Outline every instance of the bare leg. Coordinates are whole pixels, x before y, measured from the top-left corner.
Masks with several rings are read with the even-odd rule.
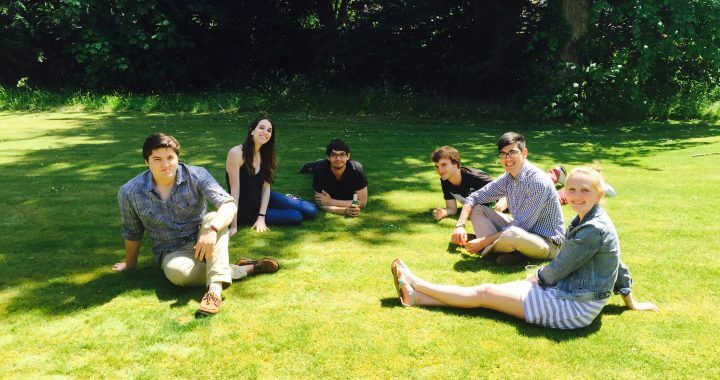
[[[438,285],[430,283],[419,278],[404,268],[398,268],[398,274],[403,277],[410,285],[403,286],[403,299],[409,303],[411,299],[410,294],[414,288],[416,305],[439,306],[451,306],[465,308],[473,308],[480,307],[492,309],[524,320],[525,316],[522,306],[522,297],[528,292],[532,285],[529,281],[520,281],[496,285],[492,284],[486,284],[470,287],[466,287],[447,285]]]

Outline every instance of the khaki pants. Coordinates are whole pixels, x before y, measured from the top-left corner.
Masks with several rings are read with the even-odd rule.
[[[553,259],[557,254],[559,249],[550,239],[526,231],[516,226],[511,226],[513,219],[510,215],[506,214],[500,213],[483,205],[474,206],[470,215],[470,219],[476,234],[479,237],[489,236],[505,229],[501,236],[493,243],[487,246],[481,253],[482,256],[495,252],[500,253],[509,253],[515,251],[530,258],[537,259]]]
[[[194,256],[195,255],[194,242],[190,242],[184,246],[177,250],[164,255],[162,262],[161,267],[167,279],[174,284],[180,286],[194,287],[199,286],[207,286],[211,283],[216,282],[222,283],[224,288],[227,288],[232,282],[228,251],[229,239],[228,229],[226,228],[219,232],[213,255],[204,261],[197,260]],[[202,226],[211,221],[215,217],[216,213],[212,212],[206,215],[200,227],[200,232],[202,232]]]

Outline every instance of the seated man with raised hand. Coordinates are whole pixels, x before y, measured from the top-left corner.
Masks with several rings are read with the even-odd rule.
[[[161,133],[154,133],[147,138],[143,146],[143,157],[149,169],[130,180],[119,189],[118,198],[122,219],[122,233],[125,244],[125,260],[112,265],[112,271],[121,271],[136,267],[139,255],[142,237],[146,231],[151,242],[155,260],[161,267],[167,279],[178,286],[207,286],[208,290],[201,301],[197,313],[209,315],[218,313],[222,302],[221,291],[230,285],[233,280],[260,273],[273,273],[279,269],[278,263],[271,259],[253,260],[241,259],[238,266],[229,264],[228,245],[229,240],[228,227],[235,215],[237,209],[233,198],[223,189],[206,169],[179,162],[180,145],[174,137]],[[206,213],[207,201],[217,208],[217,212]]]
[[[444,208],[436,207],[431,213],[435,220],[439,220],[457,213],[457,206],[458,202],[464,204],[466,197],[477,190],[492,182],[492,178],[484,172],[478,169],[461,166],[461,157],[459,152],[456,148],[449,146],[443,146],[436,149],[431,153],[430,158],[434,163],[437,173],[440,177],[441,186],[444,198],[446,204]],[[481,234],[485,231],[475,231]]]
[[[367,180],[361,164],[359,162],[350,160],[350,149],[347,143],[339,139],[333,139],[326,148],[327,159],[319,163],[312,169],[314,196],[317,205],[327,211],[333,213],[353,217],[359,216],[362,208],[366,207],[368,197]],[[355,193],[357,197],[357,202],[353,202]]]
[[[523,260],[523,256],[535,259],[551,259],[556,256],[564,240],[564,221],[556,190],[549,176],[527,160],[528,151],[523,136],[514,132],[507,132],[501,136],[498,142],[498,158],[506,172],[489,184],[467,197],[451,238],[453,243],[463,245],[471,252],[480,252],[483,256],[492,252],[500,253],[496,262],[501,265],[515,264]],[[495,201],[506,196],[511,215],[503,214],[481,205]],[[482,231],[475,240],[468,241],[464,225],[470,217],[476,231]]]

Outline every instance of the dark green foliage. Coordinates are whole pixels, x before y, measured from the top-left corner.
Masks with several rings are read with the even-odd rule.
[[[0,1],[0,84],[9,87],[90,89],[125,92],[232,91],[269,88],[284,83],[308,83],[307,92],[326,87],[388,88],[403,95],[430,94],[452,99],[522,100],[527,112],[547,118],[584,122],[603,119],[658,117],[694,117],[717,100],[720,66],[720,3],[712,0],[530,0],[392,1],[370,0],[251,0],[240,1],[194,0],[180,2],[168,0],[86,0],[32,1],[8,0]]]
[[[717,87],[720,74],[720,3],[713,1],[666,1],[646,0],[622,1],[597,0],[592,3],[590,26],[575,50],[577,57],[575,63],[546,58],[558,56],[559,48],[555,41],[568,33],[560,29],[547,34],[543,28],[536,32],[537,40],[545,40],[544,57],[536,58],[533,68],[537,82],[526,108],[548,118],[560,118],[580,121],[634,117],[692,117],[698,115],[698,105],[706,105],[712,98],[709,93]],[[560,20],[558,8],[548,6],[546,18]],[[543,83],[540,78],[556,78]]]

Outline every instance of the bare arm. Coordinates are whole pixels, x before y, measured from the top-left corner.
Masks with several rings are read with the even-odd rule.
[[[124,242],[126,252],[125,257],[125,261],[116,263],[112,266],[112,270],[117,272],[136,267],[139,255],[141,245],[141,241],[134,241],[125,239]]]
[[[352,205],[352,200],[337,200],[332,198],[327,192],[323,190],[322,193],[316,192],[314,197],[317,205],[327,212],[352,217],[360,216],[361,210],[360,205]],[[364,196],[365,198],[365,206],[367,203],[367,188],[364,188],[365,192]],[[361,203],[360,191],[358,191],[358,202]]]
[[[457,201],[454,199],[446,199],[446,208],[437,208],[433,210],[432,214],[435,220],[440,220],[448,216],[457,214]]]
[[[226,170],[229,179],[230,193],[234,200],[236,205],[239,205],[240,185],[239,170],[243,163],[242,152],[242,145],[235,146],[228,153],[226,164]],[[230,236],[233,236],[237,230],[237,218],[235,215],[231,221],[230,230]]]
[[[633,298],[632,292],[626,296],[621,296],[626,306],[627,307],[632,310],[645,311],[658,311],[660,310],[657,306],[650,302],[638,302]]]
[[[218,233],[207,225],[203,225],[201,229],[195,248],[195,256],[199,261],[212,256],[218,239]],[[209,222],[209,226],[214,226],[219,232],[230,225],[235,217],[237,208],[233,202],[228,202],[221,205],[218,209],[215,218]]]
[[[363,208],[367,207],[368,197],[368,190],[367,186],[356,192],[358,196],[358,207]]]
[[[459,245],[464,245],[467,241],[467,234],[464,227],[456,227],[453,232],[451,239],[452,242]],[[465,224],[472,210],[473,205],[465,204],[462,209],[457,221],[457,225]]]
[[[268,207],[271,188],[270,184],[268,182],[264,182],[262,192],[259,213],[258,217],[252,228],[253,228],[258,232],[263,232],[269,229],[265,222],[265,215]]]

